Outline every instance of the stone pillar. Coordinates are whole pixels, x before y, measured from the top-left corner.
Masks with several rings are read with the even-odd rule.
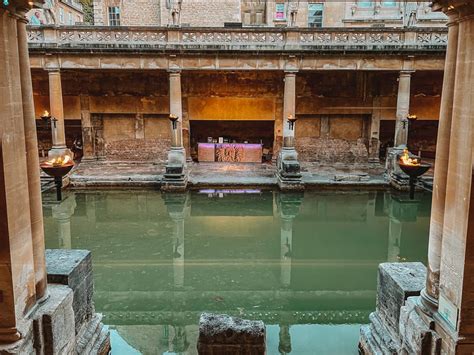
[[[474,199],[472,185],[473,144],[474,90],[472,84],[474,80],[474,4],[461,3],[451,6],[459,12],[459,29],[452,115],[448,170],[446,184],[446,197],[445,202],[441,254],[439,297],[438,313],[443,321],[439,322],[443,329],[448,329],[448,335],[443,337],[448,352],[467,353],[474,352],[474,306],[473,302],[474,286],[472,281],[474,277],[474,224]]]
[[[446,183],[448,171],[450,138],[456,70],[456,63],[458,44],[458,38],[459,30],[456,13],[452,12],[449,15],[449,22],[448,45],[446,57],[439,123],[438,130],[436,153],[436,162],[434,174],[434,184],[433,188],[428,255],[427,280],[426,287],[421,293],[421,300],[424,309],[432,314],[437,308],[439,292],[439,283],[441,255],[441,247],[443,235],[443,229],[445,208],[446,190]]]
[[[300,190],[304,188],[301,178],[300,168],[300,164],[298,160],[298,155],[295,149],[295,129],[294,124],[290,124],[287,117],[291,116],[295,117],[296,103],[296,72],[292,71],[285,72],[284,98],[283,105],[283,146],[279,154],[277,161],[277,178],[280,189],[285,190]]]
[[[412,70],[410,70],[411,64],[407,60],[403,66],[403,70],[400,72],[396,114],[395,130],[394,143],[394,147],[389,149],[387,153],[386,164],[387,175],[388,175],[391,185],[401,190],[408,189],[409,178],[406,174],[402,172],[398,164],[399,156],[407,146],[408,134],[408,118],[410,102],[410,92],[411,76]]]
[[[81,95],[80,98],[81,120],[82,131],[83,151],[83,155],[82,160],[91,160],[95,159],[94,138],[94,132],[91,119],[90,106],[90,97],[87,95]]]
[[[18,27],[17,22],[20,16],[14,12],[13,6],[6,11],[2,9],[0,13],[0,99],[0,156],[0,343],[12,343],[18,340],[27,333],[29,325],[26,320],[27,315],[36,304],[36,282],[31,223],[28,178],[27,158],[22,97],[27,92],[21,87],[24,80],[21,75],[18,41]]]
[[[65,154],[66,152],[65,126],[64,117],[63,98],[62,94],[61,73],[58,69],[48,71],[49,77],[49,84],[50,106],[51,115],[53,119],[51,123],[53,146],[49,153],[52,157]]]
[[[369,148],[369,163],[379,163],[380,161],[379,155],[380,145],[380,131],[381,109],[381,103],[380,97],[375,97],[373,100],[373,110],[370,123]]]
[[[19,59],[22,96],[26,151],[28,184],[33,250],[33,254],[35,265],[36,291],[36,296],[39,300],[45,297],[47,290],[47,280],[45,260],[45,249],[41,192],[39,163],[36,124],[31,74],[29,59],[26,27],[27,19],[22,19],[17,22]]]
[[[165,191],[185,191],[187,183],[186,164],[186,154],[183,147],[182,128],[182,117],[183,113],[182,106],[181,83],[181,75],[180,71],[171,71],[169,74],[170,87],[169,91],[170,103],[170,114],[177,116],[176,128],[174,130],[172,123],[170,123],[171,131],[171,147],[168,156],[168,160],[162,184],[162,189]]]
[[[295,144],[294,140],[295,138],[295,129],[290,127],[288,119],[289,115],[295,117],[296,111],[296,72],[286,72],[284,82],[284,91],[283,114],[283,148],[294,148]]]
[[[170,106],[170,114],[176,115],[178,117],[177,126],[176,132],[172,136],[172,147],[183,148],[182,135],[182,117],[183,113],[182,109],[181,76],[181,71],[173,71],[169,73],[169,80],[170,86],[169,90]]]
[[[396,117],[395,133],[394,142],[394,147],[399,149],[403,149],[407,146],[408,138],[408,119],[410,104],[411,75],[412,71],[401,71],[399,78],[399,84],[397,100]]]

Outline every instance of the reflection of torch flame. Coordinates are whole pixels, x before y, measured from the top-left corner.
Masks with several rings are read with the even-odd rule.
[[[408,149],[405,148],[400,158],[400,164],[404,165],[415,166],[420,166],[421,164],[418,158],[410,158],[409,155]]]

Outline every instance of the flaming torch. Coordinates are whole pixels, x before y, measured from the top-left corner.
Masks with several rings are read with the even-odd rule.
[[[405,148],[399,159],[399,165],[402,171],[409,176],[410,194],[410,199],[414,199],[415,188],[415,184],[418,178],[419,177],[424,174],[432,167],[428,164],[421,164],[421,159],[414,157],[410,157],[408,150]]]
[[[72,153],[67,152],[63,155],[52,158],[51,159],[40,164],[41,169],[48,175],[54,178],[55,184],[56,185],[57,201],[62,201],[62,181],[63,177],[67,175],[71,170],[74,166],[74,162],[72,158]]]

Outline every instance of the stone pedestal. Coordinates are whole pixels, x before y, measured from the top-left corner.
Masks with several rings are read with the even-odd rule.
[[[298,155],[296,151],[293,147],[283,147],[280,152],[277,159],[277,182],[280,189],[284,191],[293,190],[304,190],[304,183],[303,185],[300,169],[300,164],[298,160]]]
[[[263,321],[256,321],[244,320],[226,315],[209,314],[205,313],[200,316],[199,331],[199,335],[197,347],[199,355],[234,354],[254,354],[256,355],[265,354],[265,327]]]
[[[173,192],[174,191],[178,192],[186,190],[187,183],[186,160],[186,156],[185,151],[183,147],[172,147],[168,154],[168,160],[167,164],[165,168],[165,173],[163,177],[161,189],[165,191]]]

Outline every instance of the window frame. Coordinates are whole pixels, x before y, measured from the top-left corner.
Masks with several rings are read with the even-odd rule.
[[[112,27],[121,26],[121,10],[119,6],[108,6],[108,20],[109,26],[114,26]]]
[[[308,2],[308,27],[315,28],[319,28],[323,27],[324,7],[324,3],[322,2]],[[311,5],[315,6],[319,6],[320,8],[321,15],[319,16],[312,16],[310,10]],[[317,22],[315,21],[309,21],[312,19],[316,19],[321,20]],[[314,10],[317,11],[319,10]]]
[[[275,5],[274,20],[278,22],[279,21],[286,21],[287,19],[287,13],[286,15],[287,10],[287,6],[285,2],[276,2]],[[277,11],[278,7],[283,7],[283,11]],[[280,14],[278,13],[282,13],[282,17],[281,18],[276,14]]]

